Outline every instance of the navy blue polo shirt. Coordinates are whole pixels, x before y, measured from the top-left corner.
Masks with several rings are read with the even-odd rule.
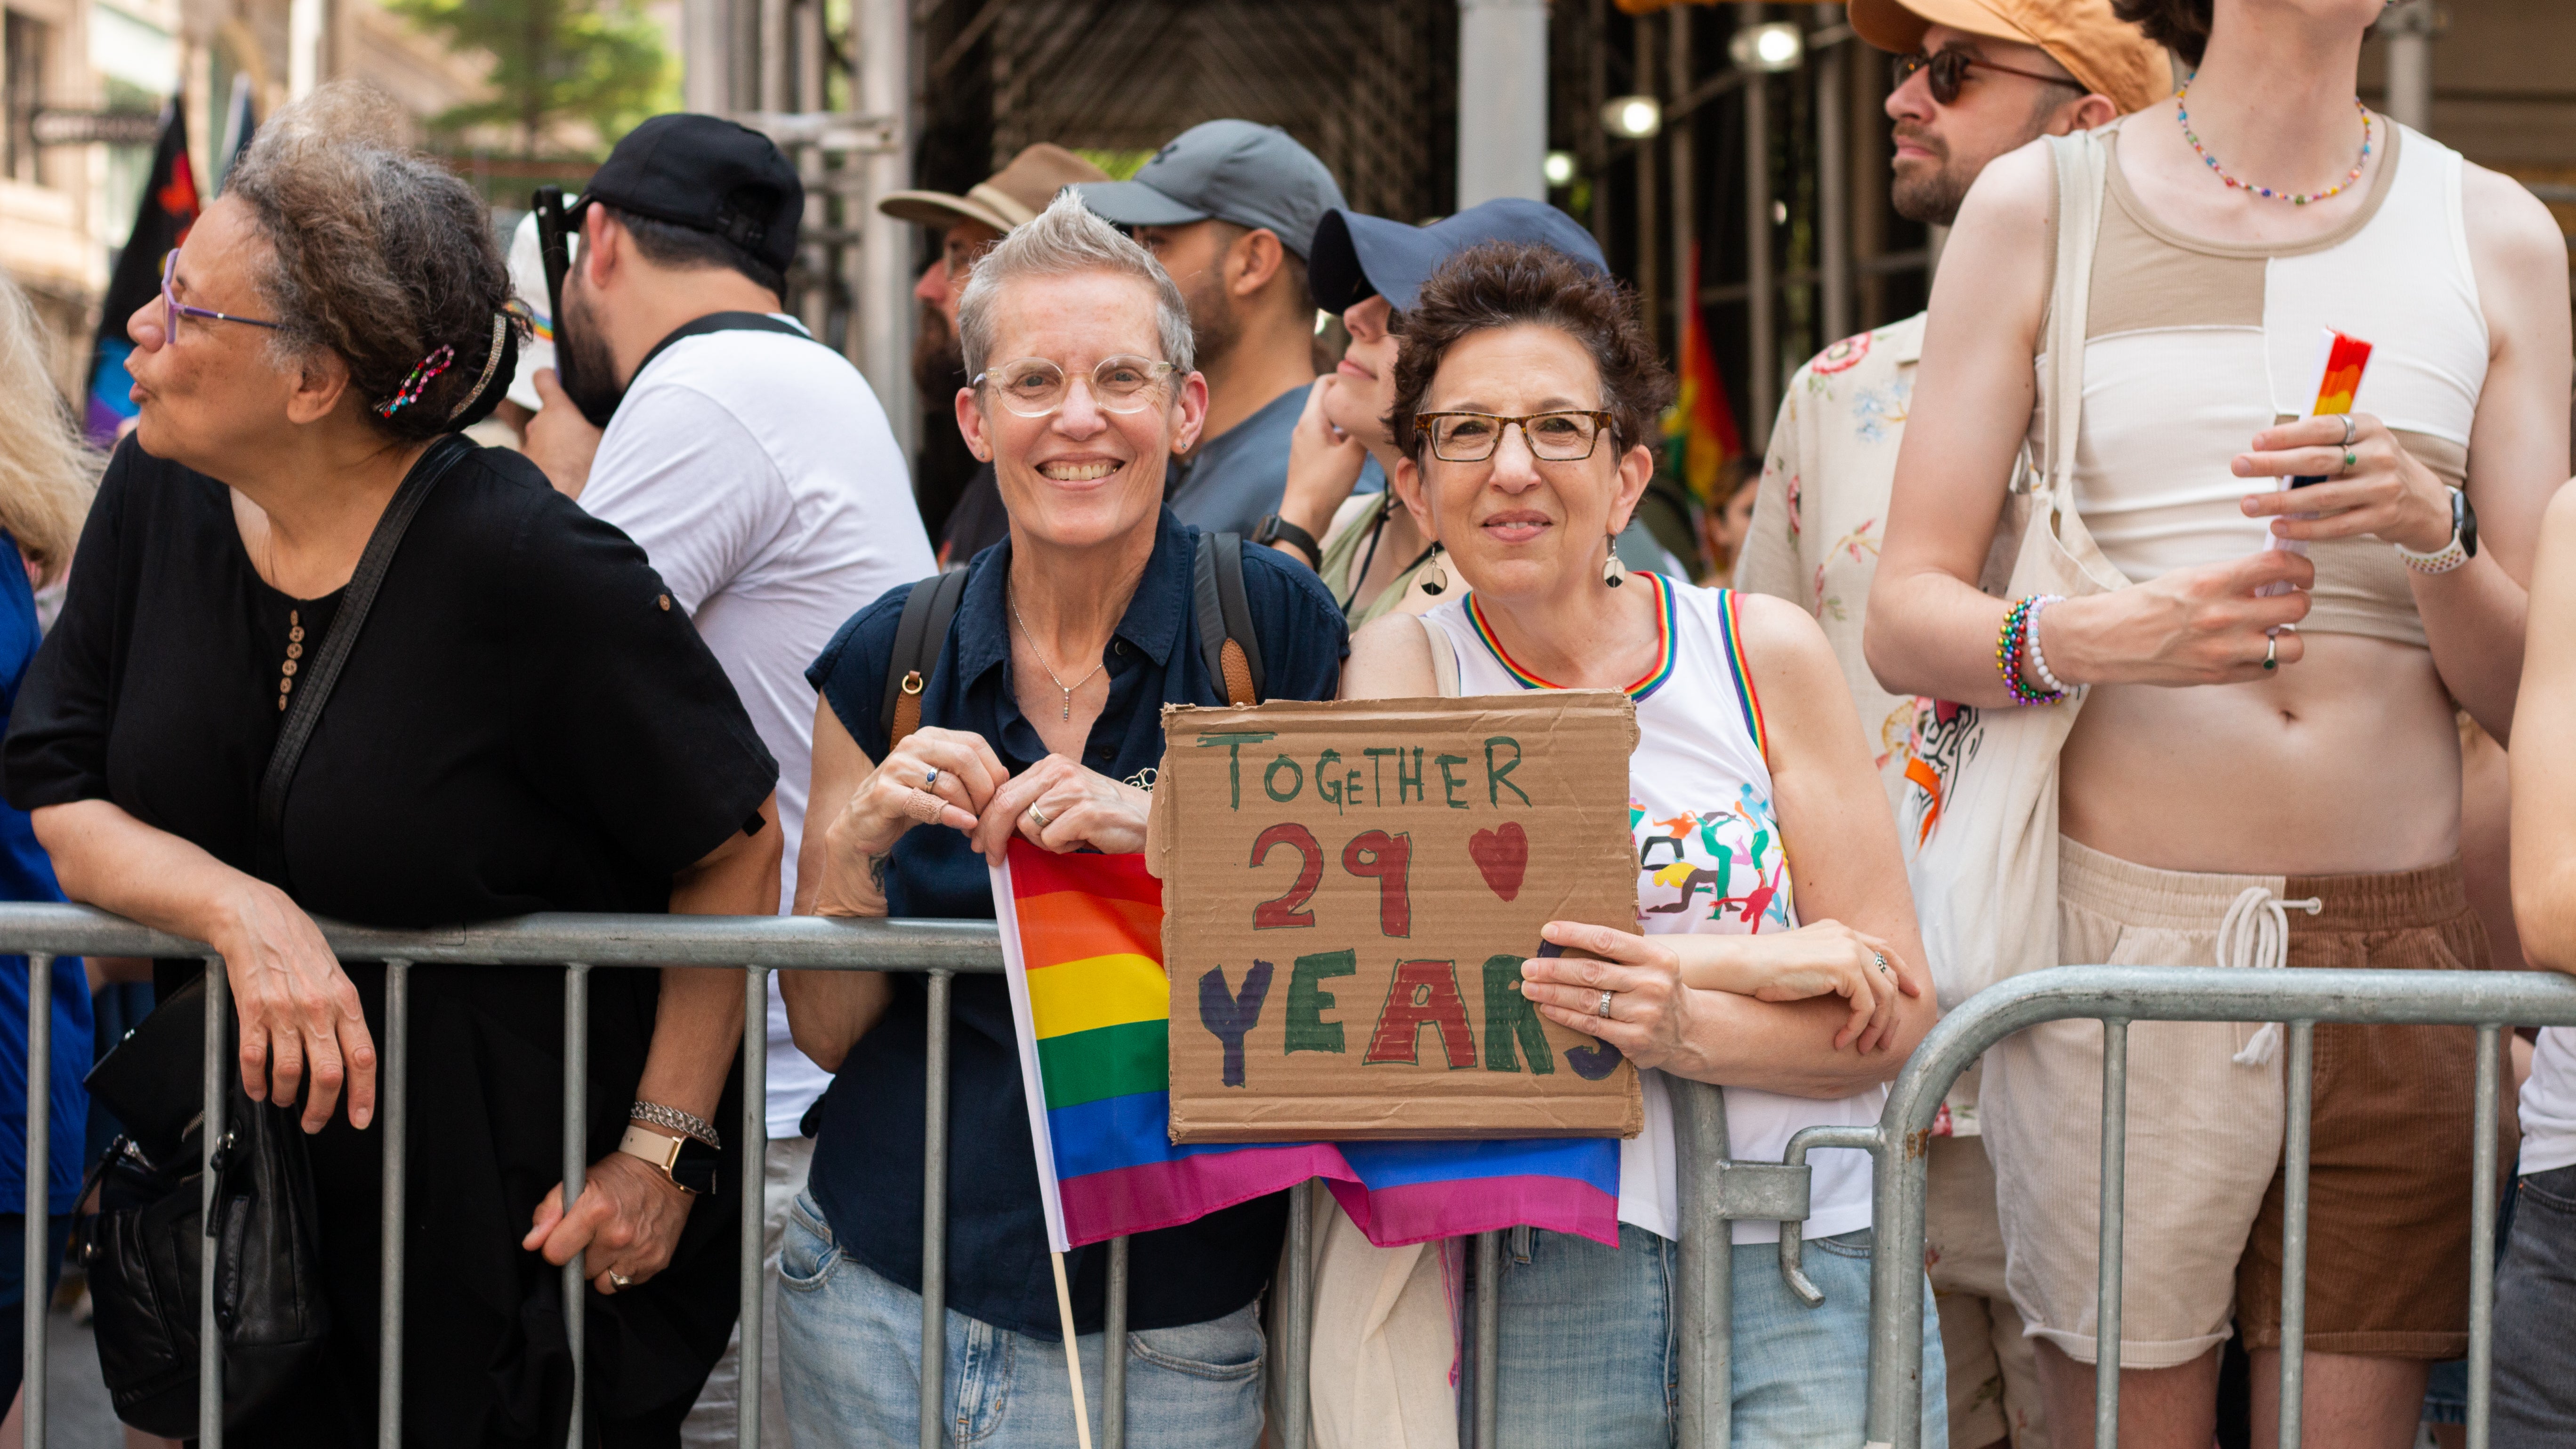
[[[1046,1339],[1060,1333],[1009,999],[1000,976],[958,976],[952,988],[947,1305],[988,1324]],[[926,976],[896,975],[887,1013],[850,1051],[822,1100],[809,1186],[843,1250],[887,1279],[920,1291]],[[1082,765],[1117,779],[1146,784],[1164,749],[1159,713],[1165,704],[1225,704],[1222,684],[1205,671],[1191,595],[1197,533],[1163,510],[1153,552],[1108,650],[1109,701],[1088,735]],[[1274,1269],[1287,1212],[1281,1193],[1131,1240],[1130,1327],[1184,1326],[1227,1315],[1253,1300]],[[1044,758],[1048,749],[1018,707],[1008,681],[1007,540],[977,555],[922,706],[921,724],[980,734],[1014,774]],[[1345,621],[1313,572],[1267,548],[1244,547],[1242,572],[1272,699],[1330,699],[1347,649]],[[807,674],[871,759],[888,752],[878,709],[907,584],[890,592],[846,623]],[[916,826],[896,844],[886,883],[891,914],[901,917],[990,919],[994,913],[986,864],[953,828]],[[1106,1251],[1077,1248],[1066,1260],[1079,1332],[1102,1327]]]

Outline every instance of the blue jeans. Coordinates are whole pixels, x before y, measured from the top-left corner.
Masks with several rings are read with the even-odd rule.
[[[795,1443],[848,1449],[917,1449],[922,1299],[842,1253],[809,1192],[789,1212],[780,1245],[779,1348],[786,1415]],[[1127,1369],[1127,1443],[1135,1449],[1251,1449],[1261,1434],[1263,1337],[1255,1304],[1202,1324],[1130,1332]],[[1056,1449],[1074,1442],[1072,1401],[1061,1344],[994,1327],[951,1310],[947,1313],[944,1401],[950,1443],[975,1449]],[[1086,1398],[1096,1439],[1102,1402],[1101,1335],[1079,1339]]]
[[[1675,1443],[1679,1356],[1673,1299],[1677,1245],[1624,1223],[1618,1250],[1564,1233],[1516,1230],[1505,1238],[1498,1403],[1501,1444],[1513,1449],[1661,1449]],[[1740,1245],[1733,1250],[1733,1449],[1858,1449],[1864,1439],[1872,1234],[1863,1230],[1806,1243],[1802,1267],[1826,1300],[1812,1309],[1798,1301],[1781,1278],[1774,1244]],[[1924,1449],[1947,1449],[1945,1384],[1938,1325],[1926,1287],[1923,1361]]]
[[[2567,1326],[2576,1319],[2576,1165],[2524,1176],[2517,1179],[2512,1229],[2498,1268],[2494,1317],[2494,1383],[2492,1442],[2499,1449],[2568,1445],[2576,1436],[2576,1343]]]

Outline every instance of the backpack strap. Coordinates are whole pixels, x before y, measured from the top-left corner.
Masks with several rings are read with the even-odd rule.
[[[1259,704],[1266,691],[1266,676],[1243,578],[1242,539],[1232,532],[1199,535],[1195,552],[1193,602],[1203,660],[1211,678],[1221,681],[1230,705]]]
[[[821,343],[802,327],[768,314],[744,311],[728,311],[708,314],[681,325],[658,342],[637,365],[632,378],[639,379],[647,368],[666,350],[680,341],[717,332],[736,331],[769,332]]]
[[[921,725],[921,700],[931,678],[964,590],[968,572],[962,566],[923,580],[912,586],[899,617],[881,699],[880,725],[885,734],[889,752]]]

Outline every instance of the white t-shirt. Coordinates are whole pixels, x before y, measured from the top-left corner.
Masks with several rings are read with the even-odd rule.
[[[1636,703],[1640,740],[1631,758],[1630,819],[1639,858],[1637,929],[1643,934],[1745,934],[1796,929],[1798,921],[1762,745],[1754,729],[1759,704],[1737,667],[1729,593],[1675,582],[1657,573],[1629,576],[1660,594],[1663,641],[1656,666],[1626,691]],[[1810,1125],[1875,1125],[1886,1101],[1883,1085],[1840,1100],[1816,1100],[1727,1085],[1724,1089],[1731,1159],[1780,1162],[1793,1133]],[[1679,1239],[1676,1149],[1664,1074],[1642,1071],[1645,1130],[1621,1144],[1618,1218],[1670,1239]],[[1811,1154],[1811,1212],[1802,1229],[1809,1240],[1856,1231],[1871,1225],[1872,1161],[1862,1150],[1825,1150]],[[1447,634],[1458,659],[1461,694],[1475,696],[1549,686],[1510,661],[1473,611],[1471,594],[1430,610],[1423,618]],[[1777,1223],[1739,1219],[1732,1239],[1739,1244],[1777,1242]]]
[[[907,463],[875,396],[850,362],[812,340],[773,333],[726,331],[685,339],[661,353],[634,381],[605,432],[579,503],[638,542],[721,664],[780,769],[777,793],[785,850],[780,911],[791,910],[809,775],[816,695],[804,673],[843,622],[891,588],[931,575],[936,567],[911,491]],[[830,1078],[793,1047],[774,975],[769,1012],[768,1111],[771,1137],[794,1136],[803,1113]]]
[[[2531,1073],[2519,1093],[2521,1138],[2519,1173],[2525,1175],[2576,1165],[2576,1029],[2549,1027],[2539,1031]]]

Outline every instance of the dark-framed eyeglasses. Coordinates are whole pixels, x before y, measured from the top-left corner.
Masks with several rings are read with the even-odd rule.
[[[1066,370],[1047,358],[1024,358],[997,365],[976,376],[971,384],[980,389],[989,380],[1003,406],[1016,415],[1032,418],[1045,417],[1061,407],[1070,393]],[[1127,355],[1104,358],[1087,374],[1094,405],[1108,412],[1130,414],[1146,410],[1159,396],[1158,383],[1176,371],[1175,364]]]
[[[174,291],[176,250],[165,256],[161,279],[161,295],[165,305],[165,324],[168,337],[175,341],[179,328],[179,320],[182,316],[238,323],[276,330],[283,330],[283,323],[234,315],[177,302]]]
[[[1413,425],[1430,443],[1434,456],[1444,461],[1482,462],[1494,455],[1507,428],[1518,425],[1533,456],[1543,461],[1560,462],[1587,460],[1594,452],[1601,436],[1613,428],[1612,415],[1605,411],[1567,410],[1520,416],[1505,416],[1474,412],[1433,412],[1417,414]]]
[[[1967,72],[1973,68],[1999,72],[2081,91],[2085,89],[2081,81],[2007,66],[1988,61],[1962,50],[1946,49],[1937,53],[1916,52],[1895,57],[1892,62],[1892,85],[1900,87],[1918,72],[1929,71],[1928,83],[1933,99],[1943,106],[1956,104]]]

